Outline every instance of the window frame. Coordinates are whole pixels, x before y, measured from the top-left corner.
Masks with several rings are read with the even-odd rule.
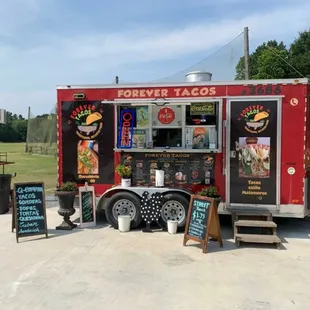
[[[222,143],[223,139],[222,135],[223,131],[223,99],[219,98],[199,98],[184,100],[183,98],[180,100],[176,99],[170,100],[166,105],[156,105],[161,107],[168,106],[166,107],[175,106],[181,106],[181,118],[182,126],[171,126],[167,125],[163,126],[153,126],[153,110],[152,108],[155,104],[151,102],[135,102],[123,104],[121,102],[115,105],[115,120],[114,124],[115,138],[115,146],[114,151],[119,152],[172,152],[195,153],[222,153]],[[139,107],[143,106],[148,106],[149,126],[143,127],[134,127],[134,129],[148,130],[149,133],[147,141],[153,145],[153,129],[176,128],[182,128],[182,147],[172,147],[168,149],[161,147],[156,147],[148,148],[148,144],[145,148],[129,148],[127,149],[117,148],[118,131],[119,123],[119,118],[120,108],[123,107],[128,109],[133,108]],[[199,125],[186,125],[186,107],[192,103],[197,103],[214,102],[217,107],[217,125],[205,125],[207,126]],[[194,127],[209,127],[216,128],[217,136],[217,148],[213,149],[194,149],[186,148],[186,128],[192,128]]]

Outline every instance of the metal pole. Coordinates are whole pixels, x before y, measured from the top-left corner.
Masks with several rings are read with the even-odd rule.
[[[27,125],[27,129],[26,142],[25,153],[28,153],[28,142],[29,138],[28,140],[29,128],[29,123],[31,111],[31,109],[32,108],[28,107],[28,116]]]
[[[249,60],[249,31],[248,27],[245,27],[244,30],[244,76],[245,80],[249,80],[250,78]]]

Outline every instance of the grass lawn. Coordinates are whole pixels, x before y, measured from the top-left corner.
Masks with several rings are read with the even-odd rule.
[[[25,143],[0,143],[0,153],[7,152],[8,157],[7,160],[10,161],[15,162],[15,164],[5,166],[5,173],[12,174],[17,174],[15,178],[12,179],[12,186],[14,182],[20,182],[43,181],[45,184],[46,194],[52,194],[56,187],[57,181],[57,161],[56,157],[39,155],[29,155],[25,153]],[[1,167],[0,173],[2,173],[2,167]]]

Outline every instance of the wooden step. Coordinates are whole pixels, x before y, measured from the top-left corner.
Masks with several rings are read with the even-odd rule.
[[[281,239],[276,235],[267,235],[249,234],[243,234],[237,233],[235,236],[235,241],[236,239],[237,246],[239,246],[239,242],[261,243],[275,243],[279,245],[281,244]]]
[[[234,225],[240,227],[254,227],[271,228],[276,228],[277,226],[277,224],[272,221],[265,221],[243,220],[239,220],[234,223]]]
[[[270,212],[266,211],[259,211],[255,210],[257,211],[235,211],[234,213],[238,216],[270,216],[271,214]]]

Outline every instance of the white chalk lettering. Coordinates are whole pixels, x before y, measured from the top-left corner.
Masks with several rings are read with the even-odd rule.
[[[39,220],[44,220],[44,217],[42,216],[19,216],[19,221],[22,222],[32,221]]]
[[[37,211],[37,208],[34,206],[21,206],[17,209],[20,211]]]
[[[39,234],[40,230],[39,228],[34,228],[36,229],[20,229],[19,228],[18,233],[22,234],[22,233],[26,234],[24,233],[34,233],[38,232]]]
[[[19,228],[26,228],[37,227],[39,226],[37,222],[30,222],[26,223],[22,222],[20,223],[19,224]]]
[[[18,187],[16,191],[17,193],[22,194],[24,193],[43,192],[43,188],[41,187],[37,187],[33,186],[35,187]]]
[[[33,211],[20,211],[19,214],[21,216],[40,216],[40,215],[39,211],[35,210]]]
[[[20,199],[35,199],[36,197],[37,196],[33,193],[29,193],[31,194],[26,194],[18,195],[17,198]]]
[[[42,200],[40,199],[36,199],[32,200],[24,200],[18,201],[19,205],[28,205],[37,204],[41,204],[42,202]]]

